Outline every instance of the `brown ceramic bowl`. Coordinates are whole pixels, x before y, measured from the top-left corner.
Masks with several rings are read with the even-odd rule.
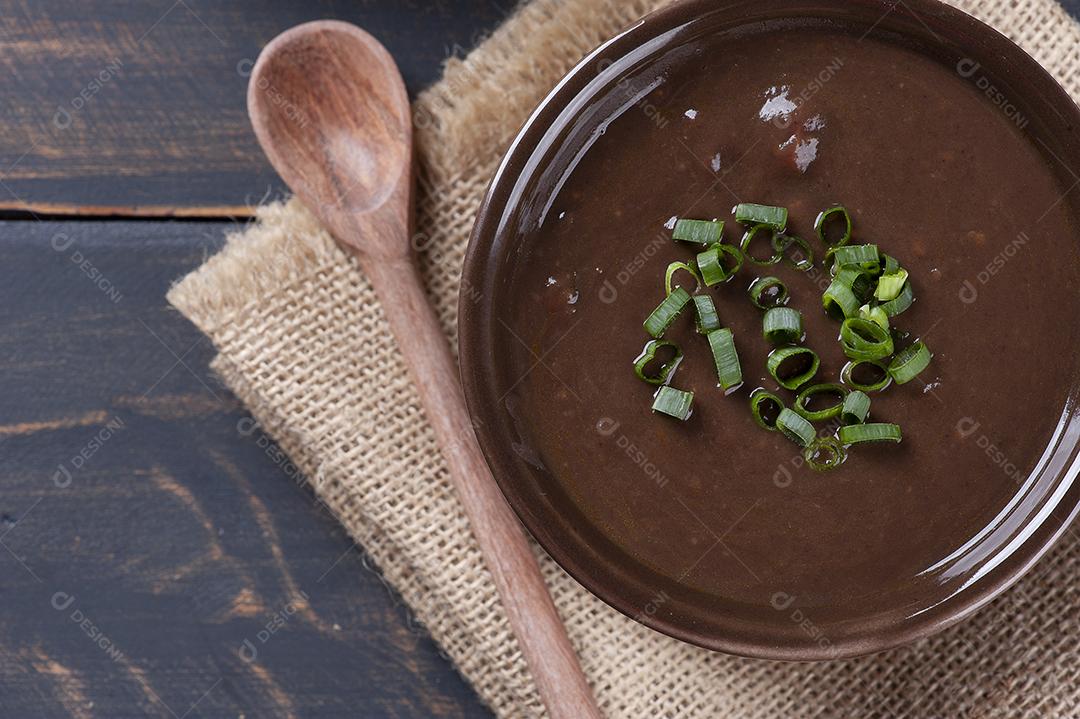
[[[756,592],[754,601],[710,589],[707,581],[683,581],[691,572],[664,571],[643,557],[655,546],[672,545],[696,530],[692,519],[668,522],[660,535],[633,537],[633,522],[623,525],[619,539],[581,505],[573,476],[586,477],[611,454],[628,452],[601,426],[600,454],[554,473],[533,448],[532,428],[551,419],[542,403],[523,405],[507,401],[523,378],[520,364],[510,361],[517,340],[507,332],[518,287],[513,278],[530,256],[522,244],[537,213],[559,189],[551,183],[553,163],[569,162],[561,151],[569,134],[598,130],[608,117],[601,100],[624,80],[665,62],[706,37],[735,37],[767,27],[828,26],[850,34],[898,42],[987,89],[986,99],[1022,116],[1025,133],[1065,188],[1077,183],[1069,168],[1080,168],[1080,112],[1068,96],[1036,62],[1002,35],[966,14],[934,0],[758,0],[729,3],[687,0],[651,15],[597,49],[572,70],[531,115],[505,157],[480,209],[465,262],[464,284],[471,292],[460,301],[460,352],[464,389],[482,448],[505,497],[534,537],[573,577],[613,607],[659,631],[703,647],[751,657],[792,660],[837,658],[875,652],[923,637],[967,618],[1014,582],[1044,554],[1077,513],[1080,491],[1076,483],[1080,426],[1075,417],[1076,383],[1062,376],[1064,412],[1056,406],[1043,451],[1035,453],[1030,473],[1017,478],[1011,494],[932,567],[882,580],[874,611],[864,611],[858,600],[825,606],[787,592],[783,580],[758,588],[746,577],[747,595]],[[900,531],[896,546],[909,546],[912,536],[930,544],[948,525],[913,513],[905,517],[885,515]],[[767,556],[770,544],[781,544],[774,533],[753,534],[752,523],[741,528],[740,551],[749,557]],[[792,572],[826,573],[813,581],[844,583],[848,576],[827,577],[830,568],[791,566]],[[620,176],[594,187],[598,194],[620,192]],[[867,577],[887,560],[870,552],[865,558]],[[1075,212],[1075,198],[1066,190],[1059,211]],[[654,505],[657,516],[672,510],[658,493]],[[545,353],[540,347],[531,366],[542,373]],[[675,433],[670,423],[656,425],[658,433]],[[852,536],[852,552],[860,552],[860,536]],[[740,496],[736,477],[729,496]],[[583,237],[602,228],[581,227]],[[982,475],[956,481],[984,482]],[[647,456],[649,461],[662,465],[663,457]],[[897,479],[916,484],[917,476]],[[724,535],[714,535],[725,550]],[[622,364],[611,372],[629,372]],[[709,571],[727,571],[719,563]]]

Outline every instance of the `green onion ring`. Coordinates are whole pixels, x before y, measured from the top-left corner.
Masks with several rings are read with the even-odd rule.
[[[882,274],[889,274],[897,272],[900,268],[899,262],[894,257],[887,255],[883,255]]]
[[[813,250],[805,240],[797,236],[778,234],[774,233],[772,240],[773,249],[785,256],[788,262],[799,271],[809,271],[814,265],[814,255]],[[787,250],[793,246],[798,246],[802,258],[787,255]]]
[[[858,361],[850,361],[841,369],[841,380],[854,390],[865,392],[873,392],[882,390],[888,387],[892,383],[892,378],[888,371],[887,366],[881,362],[870,360],[860,360]],[[877,382],[867,384],[858,382],[854,378],[854,370],[863,365],[871,365],[879,369],[882,374],[882,379]]]
[[[812,424],[801,416],[792,410],[785,408],[780,413],[776,421],[776,427],[785,436],[800,446],[805,447],[813,441],[816,433]]]
[[[847,459],[847,453],[844,447],[833,437],[820,437],[813,441],[804,448],[803,457],[809,467],[818,472],[834,469],[842,464]],[[827,455],[824,460],[819,459],[823,452]]]
[[[751,203],[741,203],[732,208],[736,221],[748,225],[764,225],[781,232],[785,229],[788,215],[788,209],[781,207],[755,204]]]
[[[905,283],[898,296],[894,299],[880,305],[889,317],[895,317],[908,309],[914,302],[914,296],[910,281]]]
[[[908,273],[906,269],[901,268],[895,272],[883,274],[878,280],[877,286],[875,290],[875,298],[882,303],[896,299],[901,292],[908,279]]]
[[[674,289],[672,293],[667,296],[648,317],[643,324],[645,331],[654,338],[660,338],[690,301],[690,295],[680,287]]]
[[[834,268],[834,281],[848,286],[861,305],[873,298],[874,286],[873,275],[857,267],[846,267],[838,269]]]
[[[729,281],[738,271],[741,267],[743,258],[737,247],[723,244],[715,244],[696,256],[696,263],[700,274],[706,286],[712,286]],[[723,254],[734,258],[735,265],[730,268],[724,266]]]
[[[870,423],[841,426],[838,431],[838,440],[842,445],[847,446],[861,443],[876,442],[892,442],[899,443],[902,439],[902,434],[900,426],[892,423]]]
[[[750,405],[753,417],[757,424],[767,430],[772,431],[777,431],[776,423],[776,419],[781,411],[785,408],[782,400],[777,396],[769,392],[763,388],[758,388],[753,391],[750,396]],[[775,405],[775,412],[777,416],[773,418],[771,424],[768,420],[762,407],[768,403]]]
[[[844,399],[840,415],[842,425],[851,425],[864,423],[868,414],[871,402],[870,398],[865,392],[858,390],[850,392]]]
[[[794,391],[807,382],[816,374],[820,364],[820,360],[814,351],[806,347],[784,347],[772,351],[769,355],[767,361],[767,371],[780,386]],[[782,379],[778,374],[782,364],[787,360],[800,355],[809,355],[811,360],[809,368],[803,373]]]
[[[696,314],[696,319],[695,323],[698,334],[706,334],[710,331],[719,329],[721,326],[714,302],[710,296],[705,294],[694,295],[692,299],[695,306]]]
[[[799,342],[804,338],[804,333],[801,313],[796,309],[788,307],[772,307],[767,310],[763,318],[763,337],[773,345],[794,344]]]
[[[765,224],[757,224],[750,227],[744,234],[741,240],[740,246],[740,250],[745,258],[750,262],[759,266],[765,266],[779,263],[783,256],[783,250],[777,250],[770,239],[770,246],[774,248],[773,255],[766,259],[760,259],[751,254],[749,250],[751,244],[759,231],[770,232],[770,238],[775,234],[775,231]]]
[[[871,274],[877,274],[880,270],[880,254],[877,246],[873,244],[865,244],[861,245],[849,245],[837,247],[830,250],[836,269],[852,267]]]
[[[835,383],[823,383],[810,386],[799,392],[793,406],[794,411],[811,422],[827,420],[840,415],[849,391],[844,385]],[[806,407],[812,397],[820,394],[833,394],[838,395],[839,399],[836,404],[821,410],[811,410]]]
[[[786,285],[776,277],[769,276],[756,278],[748,288],[749,295],[753,305],[761,309],[768,310],[769,308],[786,305],[789,300],[789,294]]]
[[[892,355],[894,348],[893,340],[889,331],[872,321],[858,317],[852,317],[844,320],[840,330],[840,341],[842,349],[845,355],[854,360],[877,360]]]
[[[850,240],[852,229],[852,223],[850,215],[844,206],[837,205],[820,212],[815,220],[814,225],[815,232],[822,243],[831,248],[839,247],[847,244]],[[839,241],[834,243],[829,243],[825,236],[825,224],[837,213],[841,214],[845,224],[844,232]]]
[[[889,319],[887,313],[879,306],[872,306],[868,303],[860,307],[858,316],[876,323],[884,329],[889,330]]]
[[[676,261],[669,264],[665,273],[665,292],[668,296],[672,293],[673,289],[672,281],[675,274],[678,270],[683,270],[691,274],[695,280],[695,285],[693,291],[688,291],[692,293],[697,291],[701,283],[701,278],[695,266],[691,264]],[[681,287],[681,285],[674,285],[674,287]]]
[[[654,339],[646,342],[642,351],[634,361],[634,371],[638,377],[649,384],[660,385],[665,384],[670,378],[683,358],[683,353],[677,345],[669,341]],[[651,376],[645,373],[646,366],[655,359],[658,351],[668,346],[674,350],[674,356],[660,367],[656,374]]]
[[[888,367],[888,374],[899,384],[903,384],[914,378],[928,366],[932,358],[931,353],[924,342],[918,340],[901,351],[893,358]]]
[[[709,332],[706,336],[712,352],[717,373],[719,385],[724,389],[725,393],[729,393],[741,386],[743,380],[740,363],[734,342],[732,330],[723,328]]]
[[[690,417],[692,413],[693,392],[679,390],[668,385],[660,386],[654,395],[652,407],[653,412],[660,412],[684,421]]]
[[[847,318],[856,316],[860,306],[860,302],[853,290],[850,283],[846,283],[840,276],[834,278],[822,296],[823,307],[828,315],[839,318]]]
[[[672,236],[674,240],[704,245],[710,245],[721,241],[724,221],[708,220],[678,219],[675,225]]]

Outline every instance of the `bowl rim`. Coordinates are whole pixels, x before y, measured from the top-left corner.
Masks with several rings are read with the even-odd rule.
[[[506,500],[533,537],[569,575],[609,606],[657,631],[704,648],[751,658],[799,661],[842,659],[886,650],[929,636],[968,618],[1020,579],[1066,531],[1080,510],[1080,482],[1074,481],[1080,469],[1080,438],[1070,435],[1071,460],[1057,472],[1056,503],[1042,514],[1044,520],[1023,536],[1021,544],[972,584],[896,624],[867,622],[870,631],[833,640],[827,648],[800,641],[782,642],[704,632],[657,614],[646,614],[600,574],[596,566],[574,546],[562,543],[508,477],[518,473],[507,459],[508,450],[493,432],[492,382],[491,301],[495,272],[489,269],[500,264],[499,221],[509,203],[516,179],[539,148],[544,132],[582,90],[612,64],[596,69],[606,61],[624,57],[645,40],[713,13],[739,8],[740,2],[722,8],[712,0],[679,0],[637,21],[590,52],[571,69],[533,110],[505,153],[479,207],[465,256],[458,306],[458,345],[463,389],[476,436],[489,467]],[[993,53],[1004,58],[1022,79],[1026,97],[1035,97],[1054,110],[1068,134],[1069,158],[1080,161],[1080,108],[1045,68],[1012,41],[975,17],[937,0],[757,0],[754,8],[832,8],[843,14],[848,7],[876,8],[886,15],[901,5],[929,29],[929,21],[967,51],[977,47],[976,57]],[[1057,512],[1067,507],[1064,520]],[[474,299],[479,287],[481,300]]]

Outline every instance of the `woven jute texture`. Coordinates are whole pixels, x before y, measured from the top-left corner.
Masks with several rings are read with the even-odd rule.
[[[168,299],[211,338],[219,353],[213,366],[309,479],[314,490],[370,555],[488,705],[501,717],[541,717],[543,710],[460,507],[452,493],[441,458],[373,292],[358,269],[296,201],[263,207],[252,227],[231,237],[223,250],[173,288]],[[604,711],[610,717],[981,717],[1080,717],[1080,541],[1071,532],[1028,576],[969,622],[912,646],[857,660],[799,665],[746,660],[700,650],[654,632],[618,614],[579,586],[538,550],[553,595]],[[532,107],[584,53],[658,4],[641,0],[616,4],[602,0],[533,0],[463,60],[450,61],[442,81],[419,97],[414,114],[419,161],[417,237],[427,286],[448,335],[455,339],[456,303],[463,254],[474,213],[501,154]],[[1080,96],[1080,31],[1053,0],[965,0],[958,5],[1010,35],[1053,72],[1075,98]]]

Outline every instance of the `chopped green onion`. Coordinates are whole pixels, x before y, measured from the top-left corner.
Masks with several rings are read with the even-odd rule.
[[[852,317],[857,315],[861,303],[852,288],[852,283],[844,280],[850,276],[844,274],[848,270],[843,270],[832,281],[822,296],[823,307],[828,315],[835,317]]]
[[[840,332],[840,341],[843,352],[850,358],[854,360],[875,360],[884,358],[893,353],[894,345],[892,337],[889,331],[872,321],[858,317],[851,317],[842,322]]]
[[[634,361],[635,374],[645,382],[656,385],[665,384],[671,376],[683,358],[683,353],[677,345],[668,341],[654,339],[646,342],[642,351]],[[655,374],[646,374],[646,367],[656,359],[657,353],[665,348],[671,348],[674,352],[673,357],[662,364]]]
[[[894,257],[887,255],[883,255],[882,274],[892,274],[897,272],[900,268],[899,262]]]
[[[680,219],[675,224],[672,236],[674,240],[688,242],[705,245],[709,245],[721,241],[724,221],[708,220]]]
[[[885,274],[880,277],[875,292],[875,298],[883,303],[897,298],[908,279],[908,274],[907,270],[901,268],[897,272]]]
[[[887,368],[882,362],[870,360],[849,361],[841,370],[841,378],[843,382],[855,390],[866,392],[871,392],[883,390],[891,384],[892,380]],[[876,368],[881,375],[880,379],[864,382],[856,379],[854,375],[860,368],[868,366]]]
[[[680,287],[674,289],[648,317],[643,324],[645,331],[651,336],[655,338],[661,337],[667,329],[690,301],[690,295]]]
[[[780,398],[762,388],[757,388],[750,396],[750,404],[753,417],[757,424],[769,431],[777,431],[776,420],[785,407]]]
[[[692,292],[696,292],[701,281],[701,278],[696,268],[693,264],[689,264],[682,262],[673,262],[668,265],[665,275],[665,291],[667,295],[670,295],[675,287],[682,287],[678,284],[673,285],[672,281],[676,272],[681,270],[689,273],[695,280],[695,284]]]
[[[776,421],[776,428],[789,439],[800,446],[804,447],[811,443],[815,437],[815,430],[811,423],[792,410],[785,408],[780,413]]]
[[[869,423],[865,424],[858,424],[840,427],[838,433],[839,442],[845,446],[862,443],[873,442],[892,442],[899,443],[902,439],[902,434],[900,426],[892,423]]]
[[[903,384],[911,380],[924,370],[930,363],[932,356],[925,343],[920,340],[913,343],[898,353],[889,364],[888,373],[898,384]]]
[[[853,267],[876,275],[880,269],[880,257],[878,247],[873,244],[864,244],[862,245],[849,245],[837,247],[830,251],[834,259],[835,268]]]
[[[910,281],[907,281],[904,285],[899,294],[896,298],[882,304],[881,307],[889,317],[895,317],[908,309],[914,302],[914,296]]]
[[[769,257],[765,259],[760,259],[754,256],[749,250],[751,244],[759,232],[769,233],[770,239],[776,233],[769,226],[762,224],[758,224],[750,227],[743,235],[740,245],[740,249],[744,257],[755,265],[764,266],[779,263],[783,256],[783,251],[774,249],[773,254]],[[770,240],[770,246],[773,246]]]
[[[860,289],[869,288],[871,279],[862,277],[867,273],[856,267],[848,267],[838,268],[834,266],[830,268],[830,273],[834,280],[838,281],[854,289],[857,283],[860,283]]]
[[[789,299],[789,294],[785,284],[776,277],[768,276],[754,279],[748,290],[751,301],[757,308],[764,309],[786,305]]]
[[[825,383],[810,386],[804,389],[797,395],[794,405],[794,411],[810,421],[822,421],[830,419],[840,414],[849,391],[844,385],[833,383]],[[808,403],[817,395],[833,395],[838,398],[835,404],[819,410],[812,410],[808,408]]]
[[[693,296],[693,300],[696,312],[696,324],[697,332],[701,334],[706,334],[709,332],[720,328],[721,326],[714,302],[710,296],[703,294]]]
[[[872,321],[879,325],[884,329],[889,329],[889,318],[886,311],[879,306],[872,306],[869,304],[865,304],[859,308],[859,317]]]
[[[844,399],[841,412],[841,421],[843,425],[848,425],[861,424],[865,422],[870,407],[871,401],[868,395],[864,391],[856,390],[849,393]]]
[[[866,303],[873,297],[874,285],[873,275],[858,268],[854,267],[846,267],[836,271],[834,279],[850,286],[854,295],[859,300],[860,305]]]
[[[712,352],[717,373],[719,384],[727,393],[736,389],[742,384],[742,372],[731,329],[724,328],[709,332],[706,336]]]
[[[788,212],[786,208],[748,203],[740,203],[734,209],[735,221],[749,225],[763,225],[782,232],[786,226]]]
[[[772,240],[773,249],[785,256],[789,263],[793,265],[799,271],[809,271],[814,265],[814,254],[812,249],[806,241],[799,237],[774,233]],[[787,250],[793,246],[797,246],[798,254],[787,255]]]
[[[820,212],[815,220],[814,227],[817,236],[826,246],[834,248],[846,245],[850,240],[852,228],[851,218],[847,210],[842,206],[837,205]],[[828,230],[826,226],[838,220],[842,220],[844,224],[843,235],[835,242],[830,242],[826,236]]]
[[[763,335],[765,339],[774,345],[793,344],[801,341],[804,335],[801,313],[797,310],[789,307],[772,307],[766,311],[763,320]]]
[[[843,446],[833,437],[821,437],[814,440],[804,448],[803,456],[808,466],[815,471],[826,471],[836,468],[846,460],[847,454]]]
[[[805,347],[784,347],[772,351],[767,358],[767,370],[776,382],[781,386],[790,390],[796,390],[812,378],[816,373],[820,364],[820,360],[814,351]]]
[[[706,286],[712,286],[731,280],[741,267],[743,257],[738,249],[731,245],[715,244],[696,256],[696,262],[701,276]],[[734,265],[730,267],[725,267],[723,254],[734,258]]]
[[[679,390],[665,384],[659,388],[654,395],[654,401],[651,408],[655,412],[660,412],[684,421],[690,417],[692,413],[693,392]]]

